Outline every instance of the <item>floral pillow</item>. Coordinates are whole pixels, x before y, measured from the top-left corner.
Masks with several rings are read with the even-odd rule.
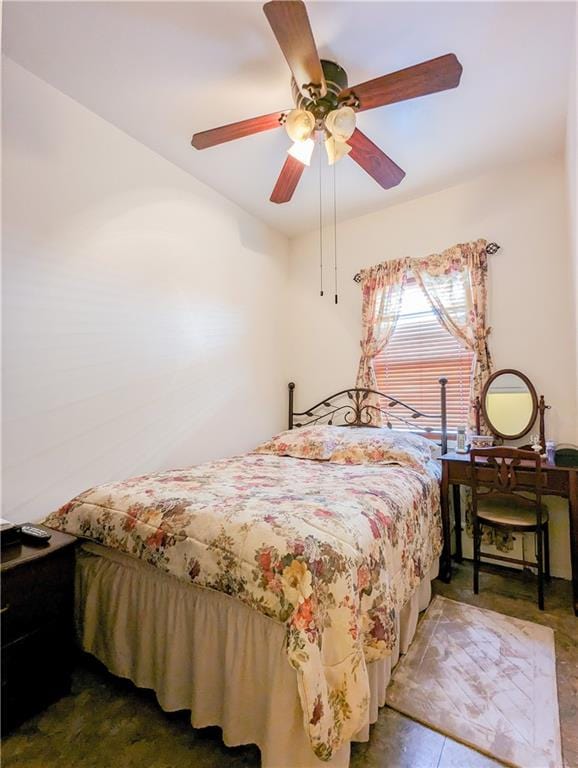
[[[315,425],[308,427],[298,428],[280,433],[256,448],[253,453],[271,454],[315,460],[323,460],[328,461],[340,443],[343,429],[338,427],[326,425]]]
[[[330,458],[331,463],[346,464],[387,464],[394,463],[417,467],[422,467],[435,456],[436,448],[435,444],[426,438],[412,433],[392,430],[388,428],[347,428],[343,433],[340,443],[333,452]]]
[[[321,460],[339,464],[389,464],[393,463],[421,467],[435,456],[436,446],[432,441],[415,434],[392,430],[388,428],[365,428],[315,425],[282,432],[256,448],[255,453],[269,454],[314,460]]]

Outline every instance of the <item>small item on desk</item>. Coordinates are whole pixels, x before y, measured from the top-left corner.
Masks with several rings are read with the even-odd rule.
[[[554,441],[546,441],[546,452],[547,462],[550,464],[555,464],[556,452],[556,445]]]
[[[542,453],[543,449],[542,445],[540,441],[540,435],[536,434],[531,436],[532,445],[531,443],[532,450],[545,459],[546,455]]]
[[[471,435],[471,448],[489,448],[493,446],[494,440],[493,435]]]
[[[466,440],[466,431],[465,427],[458,427],[457,430],[456,449],[456,453],[464,454],[467,453]]]
[[[47,531],[41,528],[28,524],[23,524],[21,530],[22,539],[25,543],[34,545],[37,544],[47,544],[51,538],[51,534]]]

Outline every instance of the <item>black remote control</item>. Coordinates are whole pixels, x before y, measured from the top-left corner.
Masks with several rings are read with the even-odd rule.
[[[23,541],[30,544],[47,544],[51,537],[51,534],[41,528],[28,524],[24,524],[21,528],[21,536]]]

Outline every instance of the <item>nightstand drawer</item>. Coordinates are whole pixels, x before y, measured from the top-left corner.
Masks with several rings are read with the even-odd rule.
[[[24,566],[12,568],[2,574],[2,646],[35,631],[47,623],[72,616],[74,573],[74,551],[70,548],[46,556],[37,560],[33,568]]]

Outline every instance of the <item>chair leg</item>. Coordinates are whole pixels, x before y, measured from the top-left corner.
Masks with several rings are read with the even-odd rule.
[[[538,602],[540,610],[544,610],[544,596],[543,573],[543,539],[542,530],[536,530],[537,548],[537,557],[538,579]]]
[[[473,529],[474,569],[473,588],[474,594],[478,594],[479,590],[479,579],[480,557],[480,525],[476,515],[473,521]]]
[[[550,552],[549,529],[549,523],[546,523],[543,530],[544,552],[545,573],[547,581],[551,581],[550,564]]]

